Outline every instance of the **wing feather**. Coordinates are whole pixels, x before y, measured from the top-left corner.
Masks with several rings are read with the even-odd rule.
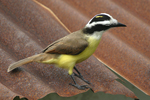
[[[76,55],[80,53],[85,50],[85,49],[88,45],[88,42],[86,38],[81,33],[77,31],[77,32],[70,34],[54,42],[47,47],[43,50],[44,53],[59,54],[67,54]]]

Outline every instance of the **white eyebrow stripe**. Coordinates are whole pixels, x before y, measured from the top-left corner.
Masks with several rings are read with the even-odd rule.
[[[119,22],[117,20],[112,18],[111,20],[107,20],[103,21],[95,22],[90,23],[91,20],[89,21],[85,27],[91,28],[92,26],[99,25],[104,25],[108,26],[112,24],[117,24]]]
[[[110,21],[103,21],[101,22],[96,22],[88,23],[86,26],[86,27],[91,28],[91,27],[99,24],[104,25],[110,25]]]

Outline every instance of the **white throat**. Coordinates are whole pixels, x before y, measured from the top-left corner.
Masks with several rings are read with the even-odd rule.
[[[97,40],[101,39],[102,35],[103,35],[104,31],[100,31],[100,32],[97,31],[95,32],[91,35],[89,36]]]

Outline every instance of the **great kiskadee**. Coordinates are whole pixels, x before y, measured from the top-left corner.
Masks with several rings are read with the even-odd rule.
[[[54,64],[59,67],[62,68],[67,69],[69,74],[73,80],[74,82],[74,84],[71,83],[69,84],[79,89],[83,89],[90,88],[86,85],[83,85],[79,86],[76,82],[74,78],[74,76],[76,76],[80,78],[87,83],[90,84],[90,82],[84,79],[80,72],[79,72],[75,66],[76,63],[79,63],[85,60],[91,56],[93,54],[97,47],[100,42],[102,36],[105,31],[111,28],[116,27],[123,27],[127,26],[118,22],[118,21],[108,14],[104,13],[100,13],[102,14],[95,15],[86,25],[83,29],[79,30],[68,35],[55,41],[45,48],[42,53],[20,60],[10,65],[7,71],[8,72],[9,72],[16,68],[20,66],[28,63],[35,62],[50,64]],[[74,73],[73,70],[74,68],[78,74]]]

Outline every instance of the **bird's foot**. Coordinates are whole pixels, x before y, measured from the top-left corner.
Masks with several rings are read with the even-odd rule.
[[[81,85],[81,86],[77,84],[74,78],[74,75],[76,74],[72,74],[71,77],[74,83],[75,84],[69,83],[69,85],[71,85],[81,90],[84,90],[89,88],[91,88],[87,86],[89,85]]]
[[[71,85],[81,90],[89,89],[90,87],[87,86],[89,85],[81,85],[81,86],[77,84],[68,83],[70,84],[68,85]]]

